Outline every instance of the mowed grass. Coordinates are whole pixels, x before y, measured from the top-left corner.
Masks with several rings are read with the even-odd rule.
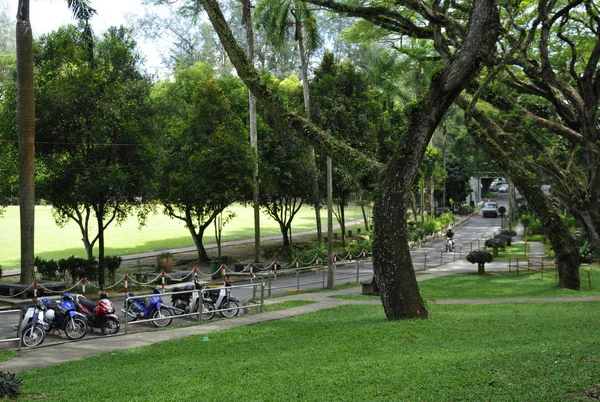
[[[600,267],[596,265],[589,267],[592,286],[590,290],[586,271],[580,270],[581,285],[580,292],[567,289],[560,289],[556,287],[557,283],[554,275],[546,273],[543,280],[540,273],[531,271],[529,277],[526,270],[520,270],[520,272],[494,271],[487,271],[485,275],[479,275],[475,273],[456,274],[419,282],[419,286],[424,297],[430,300],[474,298],[538,298],[571,297],[600,296]]]
[[[376,305],[344,306],[294,318],[242,327],[160,343],[142,348],[108,353],[54,367],[19,373],[23,379],[20,401],[70,401],[85,398],[96,401],[191,401],[215,399],[249,401],[364,401],[379,400],[402,401],[562,401],[568,393],[595,386],[600,382],[600,343],[597,334],[597,314],[600,302],[583,303],[553,303],[502,305],[431,305],[430,320],[387,321],[381,307]],[[94,390],[93,395],[84,390]]]
[[[194,246],[193,241],[189,232],[181,221],[167,217],[159,206],[157,213],[149,216],[147,224],[140,228],[136,217],[132,216],[119,226],[113,224],[105,231],[105,254],[110,255],[123,255]],[[79,227],[73,222],[69,222],[63,229],[55,224],[50,206],[37,206],[36,210],[35,255],[43,258],[55,260],[73,255],[80,257],[86,257]],[[20,265],[19,207],[12,206],[7,208],[0,220],[0,242],[2,249],[0,256],[0,265],[4,269],[14,269]],[[240,205],[234,205],[230,208],[237,216],[223,228],[222,242],[235,240],[254,238],[254,227],[253,208]],[[306,205],[295,217],[292,226],[293,234],[312,230],[316,227],[314,209]],[[279,225],[271,218],[261,213],[261,237],[280,235]],[[359,206],[351,205],[346,211],[346,218],[348,222],[362,219],[362,213]],[[204,237],[204,244],[216,243],[212,224],[206,231]],[[327,227],[326,213],[322,212],[323,227]]]

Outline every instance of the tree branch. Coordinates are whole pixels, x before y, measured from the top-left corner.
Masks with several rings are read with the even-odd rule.
[[[264,84],[253,65],[248,60],[245,51],[238,44],[228,26],[219,5],[216,0],[200,0],[206,11],[231,61],[240,77],[257,99],[264,103],[267,108],[280,117],[283,122],[287,123],[294,132],[311,143],[325,155],[341,154],[346,155],[346,160],[354,167],[367,167],[378,171],[383,167],[380,163],[369,158],[365,155],[312,124],[309,120],[289,110],[283,101]]]

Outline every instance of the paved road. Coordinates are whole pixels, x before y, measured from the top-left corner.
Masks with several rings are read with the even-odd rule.
[[[501,228],[501,218],[482,218],[480,214],[476,214],[463,221],[455,230],[456,249],[454,253],[447,253],[443,251],[444,241],[443,237],[436,238],[411,251],[412,258],[415,271],[421,271],[434,268],[442,265],[447,266],[448,272],[464,270],[465,266],[460,261],[469,251],[483,245],[484,240]],[[326,270],[321,270],[317,272],[312,271],[298,275],[294,273],[287,275],[279,275],[275,278],[264,277],[265,286],[264,293],[265,297],[283,295],[298,290],[305,290],[321,288],[326,284]],[[337,265],[335,272],[335,284],[353,283],[367,279],[372,276],[372,263],[368,260]],[[232,294],[241,299],[245,305],[251,299],[260,297],[261,291],[260,287],[252,286],[261,283],[261,279],[247,280],[236,280],[236,286],[232,290]],[[18,321],[18,314],[0,315],[0,340],[16,336],[13,327]],[[127,325],[128,332],[137,332],[144,331],[153,327],[148,323]],[[124,330],[124,318],[120,311],[124,303],[124,297],[112,299],[122,320],[122,333]],[[63,336],[48,335],[45,344],[61,343],[67,339]],[[176,318],[175,324],[192,321],[192,317]],[[88,334],[87,338],[101,337],[97,330]],[[500,196],[498,202],[502,205],[507,205],[506,196]],[[7,347],[15,343],[0,343],[0,348]],[[170,296],[164,295],[164,301],[170,304]],[[247,313],[248,309],[241,309],[240,314]],[[185,284],[177,284],[169,287],[180,286]]]

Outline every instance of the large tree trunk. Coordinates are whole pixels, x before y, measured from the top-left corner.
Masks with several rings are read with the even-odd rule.
[[[406,209],[411,188],[428,142],[436,127],[449,107],[462,90],[478,72],[482,59],[488,57],[494,50],[499,28],[498,13],[492,0],[475,0],[469,26],[460,49],[442,70],[433,77],[431,87],[422,102],[409,113],[409,122],[404,141],[393,158],[384,176],[378,203],[375,210],[375,238],[374,265],[375,277],[380,290],[385,312],[388,319],[416,318],[426,318],[428,314],[420,295],[408,247],[408,235],[406,225]],[[256,96],[291,125],[295,132],[330,153],[338,153],[338,149],[343,148],[348,161],[364,165],[366,161],[357,151],[338,142],[321,130],[285,109],[278,100],[261,81],[257,73],[245,57],[243,52],[234,39],[216,0],[200,0],[239,75]]]
[[[18,5],[16,29],[17,71],[18,90],[17,97],[17,107],[19,154],[19,190],[21,257],[21,273],[20,282],[26,284],[35,281],[34,270],[34,251],[35,199],[34,177],[35,127],[35,108],[34,89],[32,33],[29,17],[29,0],[20,0]]]
[[[463,89],[479,72],[482,59],[489,56],[493,52],[499,30],[498,13],[492,0],[479,0],[474,3],[468,31],[463,41],[463,46],[451,61],[438,73],[433,77],[430,87],[422,102],[409,113],[406,133],[384,176],[375,213],[374,271],[387,319],[427,318],[428,314],[420,295],[408,244],[407,210],[410,200],[412,186],[417,176],[418,169],[431,136],[449,107]]]
[[[550,240],[557,257],[559,280],[559,287],[576,290],[580,289],[579,266],[579,249],[576,241],[561,217],[558,208],[543,192],[538,183],[528,172],[525,166],[516,158],[510,155],[512,146],[505,140],[506,136],[503,130],[481,111],[474,106],[471,115],[479,127],[470,127],[470,131],[474,138],[486,152],[493,157],[502,169],[510,175],[512,181],[519,191],[531,206],[534,213],[540,220],[544,226],[545,232]],[[467,110],[471,103],[464,97],[460,97],[455,101],[463,110]]]
[[[296,19],[295,26],[300,56],[301,74],[303,92],[304,108],[306,114],[306,118],[310,121],[310,95],[308,79],[308,73],[307,52],[304,39],[304,32],[301,21],[297,18]],[[315,215],[317,231],[317,238],[318,244],[321,244],[323,240],[322,233],[321,210],[321,198],[319,193],[318,176],[318,168],[316,162],[315,147],[311,144],[309,145],[310,163],[313,171],[312,182],[312,188],[313,206],[315,210]],[[297,11],[299,7],[296,6]]]

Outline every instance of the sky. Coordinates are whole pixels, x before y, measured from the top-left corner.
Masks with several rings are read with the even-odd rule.
[[[97,12],[90,21],[95,34],[99,35],[106,31],[110,26],[118,26],[122,24],[126,26],[127,17],[145,16],[145,10],[141,0],[91,0],[91,5]],[[66,0],[31,0],[30,17],[34,37],[38,37],[57,29],[63,25],[77,22],[73,19]],[[160,52],[159,45],[138,40],[139,49],[145,56],[147,60],[144,66],[148,73],[160,68]],[[8,2],[12,15],[16,15],[18,0],[0,0],[0,2]]]

